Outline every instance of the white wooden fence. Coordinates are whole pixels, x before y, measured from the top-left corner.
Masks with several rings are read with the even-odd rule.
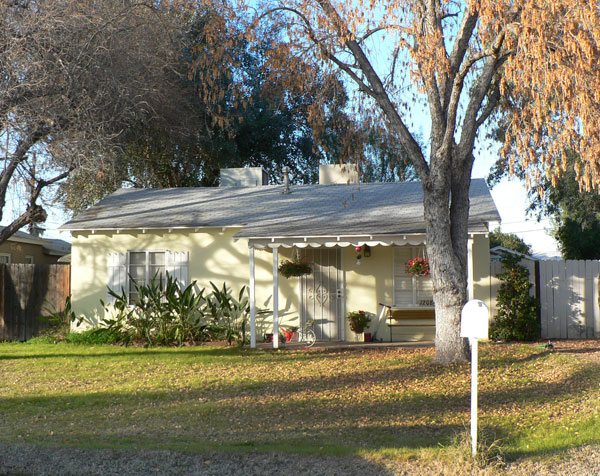
[[[600,329],[600,311],[598,299],[598,291],[600,268],[600,262],[589,260],[569,260],[565,261],[540,261],[540,290],[542,338],[566,338],[573,339],[598,337]]]
[[[533,285],[530,292],[534,296],[538,290],[541,307],[541,337],[545,339],[576,339],[600,337],[600,319],[599,290],[600,262],[592,260],[539,261],[539,282],[536,287],[535,261],[524,260],[520,263],[530,270],[530,280]],[[496,276],[501,270],[501,263],[491,262],[491,290],[492,316],[496,315],[496,298],[500,283]]]

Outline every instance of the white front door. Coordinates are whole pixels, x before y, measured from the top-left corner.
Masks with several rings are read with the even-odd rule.
[[[342,290],[341,279],[341,252],[339,248],[319,248],[317,249],[306,249],[301,253],[312,263],[313,273],[300,278],[300,316],[302,325],[309,320],[314,320],[314,330],[316,334],[317,340],[343,340]]]

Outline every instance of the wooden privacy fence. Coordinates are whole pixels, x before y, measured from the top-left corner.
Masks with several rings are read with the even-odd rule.
[[[533,296],[537,296],[540,302],[541,337],[545,339],[575,339],[600,337],[600,321],[599,290],[600,262],[593,260],[571,260],[563,261],[559,260],[537,261],[525,259],[520,263],[529,270],[530,281],[533,285],[530,292]],[[496,276],[503,269],[500,262],[491,262],[491,291],[492,317],[497,313],[496,300],[500,282]]]
[[[13,264],[9,265],[1,264],[0,272],[0,340],[17,340],[24,341],[39,334],[48,325],[39,317],[48,313],[43,311],[48,307],[58,310],[64,310],[65,301],[70,292],[70,265],[54,264]]]

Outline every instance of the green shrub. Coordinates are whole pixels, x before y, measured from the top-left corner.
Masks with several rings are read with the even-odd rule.
[[[123,290],[120,295],[109,289],[109,293],[114,299],[114,317],[105,319],[104,323],[122,343],[140,342],[148,346],[193,344],[210,340],[227,340],[231,345],[234,341],[244,346],[246,339],[246,323],[249,306],[244,286],[239,294],[238,299],[234,298],[224,282],[221,289],[212,284],[213,292],[206,297],[204,288],[196,292],[196,281],[181,291],[175,279],[168,275],[164,288],[160,279],[155,276],[152,281],[146,284],[139,284],[134,281],[136,300],[133,304],[129,303],[128,294]],[[111,311],[102,303],[106,311]]]
[[[112,344],[119,343],[122,339],[122,335],[116,332],[115,330],[107,328],[95,328],[80,332],[72,332],[66,337],[65,341],[74,344],[89,345]]]
[[[529,271],[518,263],[521,258],[512,255],[502,260],[505,270],[497,276],[501,282],[497,298],[497,313],[490,326],[490,338],[495,340],[512,341],[529,341],[538,339],[540,335],[540,324],[538,316],[539,308],[539,301],[530,295],[529,291],[532,285],[529,281]]]
[[[141,342],[148,346],[159,345],[181,345],[185,342],[195,343],[207,339],[206,327],[203,323],[202,308],[204,304],[203,290],[197,295],[194,290],[195,281],[181,291],[175,279],[168,275],[163,290],[162,279],[155,276],[148,284],[140,284],[132,280],[137,298],[133,304],[129,303],[128,294],[123,290],[120,295],[109,288],[108,292],[114,299],[113,305],[116,312],[112,318],[105,319],[106,327],[120,337],[120,342],[127,344],[131,342]],[[106,311],[111,311],[102,303]]]
[[[206,301],[206,306],[204,312],[206,317],[210,319],[211,324],[208,328],[211,330],[212,338],[218,340],[226,340],[230,345],[235,341],[241,346],[245,345],[247,341],[246,328],[249,311],[249,303],[245,285],[240,291],[237,299],[232,296],[230,288],[229,290],[224,282],[222,288],[217,288],[215,284],[211,282],[213,291]]]

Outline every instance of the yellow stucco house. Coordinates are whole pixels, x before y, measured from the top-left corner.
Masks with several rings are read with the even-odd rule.
[[[419,327],[396,329],[377,319],[383,303],[399,310],[433,313],[432,289],[430,277],[410,277],[406,271],[406,261],[424,254],[423,194],[420,183],[381,183],[359,184],[355,173],[344,172],[339,166],[321,166],[319,185],[265,185],[261,168],[224,170],[222,174],[222,186],[217,188],[121,189],[62,226],[72,232],[72,299],[74,311],[92,318],[102,318],[101,300],[107,300],[107,287],[129,290],[129,277],[148,280],[157,272],[168,272],[185,284],[195,280],[199,286],[209,288],[209,282],[225,283],[235,291],[249,285],[252,320],[252,345],[279,324],[300,325],[311,319],[319,340],[356,340],[345,319],[346,312],[363,309],[373,316],[369,331],[384,340],[433,339],[434,328]],[[499,215],[484,180],[474,179],[470,191],[471,209],[469,223],[469,295],[490,304],[488,223],[499,221]],[[276,271],[280,261],[298,255],[306,256],[314,269],[310,275],[285,279]],[[270,311],[258,314],[257,309]]]

